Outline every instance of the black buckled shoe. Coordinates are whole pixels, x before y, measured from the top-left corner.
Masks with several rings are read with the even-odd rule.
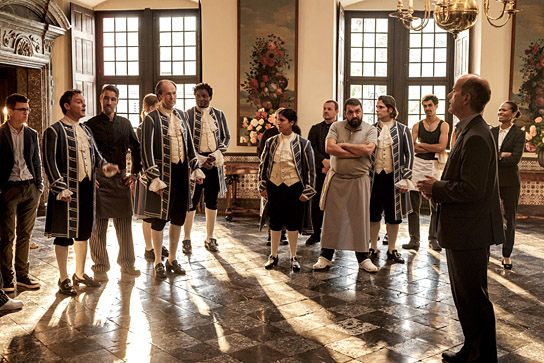
[[[264,266],[266,270],[271,269],[278,264],[278,260],[279,260],[277,256],[275,257],[271,255],[269,255],[268,259]]]
[[[162,246],[161,253],[161,254],[163,258],[167,258],[169,255],[169,250],[164,246]]]
[[[100,282],[97,281],[90,277],[86,274],[83,274],[83,278],[80,278],[74,273],[72,278],[74,286],[78,288],[79,284],[83,284],[87,286],[88,287],[97,287],[101,286]]]
[[[177,260],[174,260],[171,264],[167,259],[165,264],[166,266],[166,270],[171,273],[182,275],[184,275],[187,273],[186,272],[180,265]]]
[[[292,270],[295,272],[299,272],[301,269],[301,267],[296,256],[295,256],[290,259],[291,263]]]
[[[370,258],[372,260],[378,257],[380,251],[378,250],[374,250],[373,248],[369,248],[368,258]]]
[[[154,274],[155,278],[161,279],[165,279],[167,277],[165,267],[163,263],[158,263],[154,268]]]
[[[145,250],[144,254],[144,258],[148,261],[153,262],[155,258],[154,249],[150,249],[152,250]]]
[[[512,270],[513,266],[513,264],[511,263],[509,264],[505,263],[504,258],[502,261],[502,265],[505,270]]]
[[[59,278],[58,284],[59,288],[59,293],[70,296],[76,296],[77,294],[76,290],[73,287],[69,278],[68,278],[61,282]]]
[[[210,238],[209,241],[205,241],[205,248],[211,252],[217,252],[218,250],[217,245],[218,247],[217,240],[214,238]]]
[[[182,252],[185,254],[191,254],[192,252],[192,247],[191,240],[183,240],[182,243]]]
[[[390,260],[391,260],[397,263],[405,263],[405,261],[398,251],[396,249],[391,252],[387,251],[387,259]]]

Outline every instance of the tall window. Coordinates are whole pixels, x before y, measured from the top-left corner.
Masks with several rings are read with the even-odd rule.
[[[168,78],[177,84],[177,108],[185,110],[195,105],[192,88],[200,81],[200,40],[198,12],[193,10],[157,11],[146,10],[130,12],[97,12],[97,75],[98,93],[104,84],[116,84],[120,91],[117,113],[129,119],[135,128],[140,123],[141,101],[146,94],[154,92],[154,87],[158,80]]]
[[[395,97],[399,114],[397,120],[412,127],[415,123],[425,117],[420,101],[421,97],[430,93],[437,95],[439,100],[438,116],[451,123],[451,116],[445,113],[446,107],[446,95],[453,83],[453,37],[437,27],[432,19],[422,31],[416,32],[405,29],[400,22],[388,17],[388,13],[356,12],[346,12],[346,32],[345,97],[355,97],[362,101],[364,114],[363,120],[368,123],[376,123],[375,102],[380,95],[389,94]]]

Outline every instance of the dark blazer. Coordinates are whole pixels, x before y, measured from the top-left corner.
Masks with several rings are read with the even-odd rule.
[[[485,248],[492,244],[501,244],[505,239],[499,199],[496,146],[489,127],[482,117],[479,115],[472,119],[458,137],[451,151],[440,181],[435,182],[432,189],[432,198],[440,204],[438,227],[438,238],[440,245],[444,248],[455,250],[468,250]]]
[[[499,187],[506,186],[520,186],[520,178],[518,165],[522,156],[525,143],[525,132],[516,126],[514,124],[503,141],[500,150],[498,150],[498,156],[502,152],[509,152],[513,155],[498,160]],[[498,138],[500,126],[498,126],[491,129],[492,134],[498,147]]]
[[[324,159],[330,159],[330,155],[326,151],[326,138],[329,132],[331,124],[328,124],[324,121],[312,126],[310,130],[308,135],[308,139],[311,143],[314,151],[315,158],[316,170],[318,174],[322,174],[320,169],[324,166],[322,163]]]
[[[40,191],[43,191],[42,166],[39,150],[40,150],[37,132],[28,126],[24,126],[24,157],[28,169],[33,176],[33,180]],[[6,122],[0,126],[0,192],[8,180],[14,166],[13,142],[8,123]]]

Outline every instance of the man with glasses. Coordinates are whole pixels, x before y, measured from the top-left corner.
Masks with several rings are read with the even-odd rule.
[[[29,276],[29,244],[36,217],[38,203],[43,189],[42,174],[42,166],[39,151],[38,133],[26,125],[30,111],[28,99],[20,94],[12,94],[6,98],[6,105],[8,112],[8,121],[0,126],[0,269],[4,291],[13,292],[16,287],[25,287],[31,289],[36,289],[40,287],[40,283]]]
[[[92,233],[89,241],[90,251],[94,264],[92,268],[96,281],[108,281],[107,271],[111,268],[106,246],[108,221],[111,217],[117,234],[119,249],[117,261],[121,268],[122,274],[129,277],[139,277],[140,271],[134,267],[135,259],[132,231],[132,195],[130,187],[136,180],[141,167],[140,145],[130,121],[116,113],[116,108],[119,101],[119,89],[113,85],[105,85],[102,89],[100,100],[102,112],[85,123],[92,131],[97,146],[104,159],[111,163],[118,165],[121,172],[108,179],[99,169],[95,170],[99,187],[96,192],[96,228]],[[133,158],[132,170],[126,170],[126,156],[129,149]]]

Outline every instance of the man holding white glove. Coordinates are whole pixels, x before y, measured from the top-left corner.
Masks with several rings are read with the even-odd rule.
[[[203,184],[195,186],[194,194],[192,198],[192,207],[188,214],[184,229],[183,252],[187,254],[192,253],[191,236],[191,231],[197,205],[204,191],[207,237],[205,241],[205,248],[212,252],[217,252],[217,241],[214,237],[214,231],[217,213],[217,203],[219,193],[222,197],[227,191],[223,163],[223,156],[230,143],[230,135],[224,113],[209,105],[213,95],[213,88],[208,83],[199,83],[194,88],[195,101],[197,105],[187,111],[189,127],[193,138],[199,161],[203,168],[202,170],[206,177]]]
[[[412,138],[409,128],[396,120],[398,113],[395,100],[392,96],[384,95],[379,97],[376,106],[376,113],[378,121],[375,125],[378,132],[378,144],[371,157],[373,166],[370,171],[372,183],[372,189],[370,203],[370,233],[371,243],[370,254],[371,258],[376,257],[378,252],[377,245],[381,219],[383,213],[385,217],[388,244],[387,259],[397,263],[405,263],[404,259],[396,249],[395,246],[400,224],[405,216],[412,210],[408,192],[411,183],[413,160],[414,155]]]
[[[190,178],[195,179],[197,184],[201,184],[204,177],[197,159],[192,137],[187,124],[187,116],[185,112],[174,108],[177,99],[176,84],[169,80],[162,80],[157,83],[155,92],[160,102],[159,108],[149,113],[142,123],[142,135],[141,144],[143,171],[150,182],[146,196],[144,216],[144,221],[151,223],[154,252],[162,250],[164,227],[167,221],[171,222],[169,233],[169,255],[165,265],[162,262],[160,253],[155,253],[155,260],[154,273],[156,278],[166,278],[166,271],[176,274],[186,274],[184,270],[175,258],[181,232],[181,226],[185,223],[187,211],[191,208],[191,187]]]

